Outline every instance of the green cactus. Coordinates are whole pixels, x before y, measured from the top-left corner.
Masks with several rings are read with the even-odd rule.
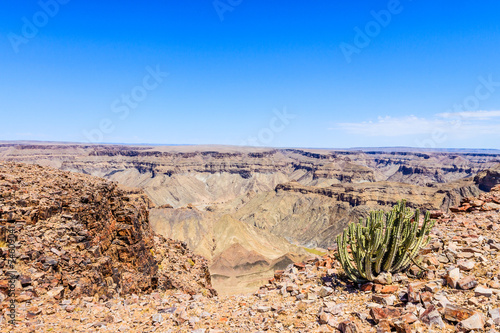
[[[361,218],[358,223],[351,223],[337,238],[338,251],[337,256],[348,278],[355,282],[361,283],[374,280],[379,273],[384,272],[396,273],[407,270],[414,261],[421,248],[427,245],[430,239],[429,233],[435,222],[430,219],[429,212],[425,214],[423,225],[419,228],[420,211],[418,209],[414,212],[405,206],[407,201],[403,200],[396,204],[390,212],[377,211],[371,212],[364,224]],[[350,254],[347,248],[350,244]]]

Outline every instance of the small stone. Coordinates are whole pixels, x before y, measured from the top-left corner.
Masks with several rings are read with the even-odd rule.
[[[373,287],[374,284],[370,282],[363,284],[360,286],[360,290],[363,291],[371,291]]]
[[[390,294],[394,293],[398,291],[398,286],[396,285],[386,285],[379,291],[383,294]]]
[[[332,314],[333,315],[343,314],[343,310],[346,306],[346,303],[325,302],[325,306],[324,311]]]
[[[437,303],[436,305],[441,308],[446,308],[447,305],[452,303],[447,299],[448,298],[444,295],[440,294],[436,295],[435,294],[434,299],[435,299]]]
[[[392,295],[373,295],[372,297],[372,301],[383,305],[390,306],[394,305],[395,301],[397,300],[396,296],[391,294]]]
[[[477,298],[476,297],[472,297],[467,300],[467,304],[475,307],[479,307],[480,305],[480,304]]]
[[[448,271],[447,273],[446,280],[449,286],[453,288],[456,288],[459,280],[460,280],[460,272],[459,268],[455,268],[453,269]]]
[[[431,292],[425,291],[427,292],[420,292],[420,299],[422,303],[427,308],[430,304],[432,300],[433,295]]]
[[[417,283],[410,283],[408,287],[408,302],[415,303],[420,302],[420,297],[418,291],[420,287],[421,284]]]
[[[262,313],[267,312],[271,310],[271,307],[269,306],[259,306],[257,309],[257,311]]]
[[[393,282],[406,282],[408,279],[407,275],[403,273],[397,273],[395,274],[394,274],[392,278],[393,278]]]
[[[374,283],[382,284],[384,285],[391,284],[392,282],[392,274],[387,272],[382,272],[374,279]]]
[[[500,308],[496,308],[494,309],[490,309],[488,313],[491,318],[496,325],[500,325]]]
[[[426,290],[430,292],[435,293],[441,289],[441,287],[437,284],[434,282],[432,282],[425,285],[425,290]]]
[[[59,299],[61,297],[64,290],[64,287],[56,287],[47,292],[47,296],[53,298]]]
[[[319,323],[323,325],[328,323],[329,322],[333,319],[333,316],[330,314],[325,312],[321,312],[319,315]]]
[[[320,297],[325,297],[333,293],[333,288],[329,287],[322,286],[319,291],[318,294]]]
[[[373,287],[373,292],[378,293],[380,293],[384,286],[385,285],[379,284],[374,284]]]
[[[70,313],[74,311],[76,309],[76,305],[67,305],[65,308],[66,311]]]
[[[420,320],[431,327],[434,326],[438,326],[442,329],[446,327],[443,321],[440,313],[431,305],[430,307],[425,310],[423,314],[421,315]]]
[[[457,284],[461,289],[468,290],[474,288],[476,285],[477,287],[477,282],[473,276],[469,275],[459,280]]]
[[[500,289],[500,282],[496,281],[490,281],[488,284],[489,287],[495,289]]]
[[[480,296],[491,297],[493,293],[492,289],[486,288],[482,286],[478,286],[474,289],[475,295],[476,296]]]
[[[358,328],[354,321],[352,320],[348,320],[341,322],[338,327],[339,331],[343,333],[355,333],[359,332]]]
[[[444,318],[450,321],[454,322],[458,322],[466,319],[472,316],[474,313],[473,311],[468,309],[451,304],[447,304],[444,310]]]
[[[483,330],[485,323],[483,316],[479,313],[475,313],[475,314],[468,318],[462,321],[457,325],[458,327],[467,331],[476,330]]]
[[[373,320],[377,323],[378,323],[382,320],[396,318],[401,316],[401,309],[393,307],[386,307],[382,308],[373,308],[370,310],[370,314]]]
[[[163,318],[161,314],[159,313],[157,313],[152,315],[152,319],[153,323],[161,323],[163,322]]]
[[[42,311],[41,309],[35,306],[33,306],[29,308],[27,314],[31,317],[33,317],[40,314]]]
[[[307,295],[307,299],[310,300],[315,300],[319,297],[318,296],[316,293],[312,292],[308,292]]]
[[[469,271],[473,269],[475,265],[475,263],[474,261],[464,260],[458,260],[457,263],[458,268],[465,271]]]
[[[411,324],[417,321],[418,319],[418,318],[415,314],[411,313],[408,313],[403,316],[402,315],[402,320],[406,323]]]
[[[376,328],[376,332],[379,333],[390,333],[391,331],[391,327],[388,320],[381,320],[378,324]]]

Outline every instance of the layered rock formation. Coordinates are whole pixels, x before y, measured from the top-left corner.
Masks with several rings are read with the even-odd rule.
[[[125,185],[142,188],[156,205],[169,204],[176,208],[191,204],[202,207],[215,203],[226,202],[252,191],[257,192],[271,191],[279,184],[295,180],[307,186],[325,186],[342,183],[359,183],[379,181],[392,181],[420,185],[448,182],[471,176],[500,163],[500,154],[463,153],[360,151],[334,151],[323,149],[279,149],[214,146],[149,146],[86,145],[64,144],[5,144],[0,144],[0,159],[53,166],[65,170],[81,172],[117,181]]]

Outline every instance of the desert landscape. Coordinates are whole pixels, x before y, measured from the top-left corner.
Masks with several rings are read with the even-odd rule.
[[[500,75],[497,56],[500,52],[499,2],[389,0],[385,1],[253,1],[237,0],[185,1],[100,1],[41,0],[0,2],[0,332],[45,333],[327,333],[353,333],[500,332]]]
[[[500,162],[500,154],[471,152],[465,153],[427,152],[340,151],[289,149],[263,149],[231,147],[196,147],[99,146],[34,144],[2,144],[0,148],[0,159],[14,162],[33,163],[100,177],[128,187],[142,189],[152,203],[148,203],[150,223],[154,231],[163,236],[185,242],[191,250],[209,260],[214,285],[221,294],[254,290],[273,275],[275,270],[284,269],[288,264],[305,259],[308,255],[324,253],[347,224],[367,215],[370,210],[389,209],[399,200],[406,199],[413,208],[447,213],[450,207],[458,205],[463,198],[479,195],[482,191],[489,190],[489,169],[494,169]]]
[[[24,324],[20,331],[52,328],[56,331],[96,329],[103,331],[149,331],[171,327],[175,331],[227,331],[236,327],[270,330],[287,330],[339,328],[343,332],[379,330],[421,331],[434,324],[447,331],[479,314],[482,328],[498,324],[499,274],[498,268],[500,199],[500,152],[477,152],[350,150],[266,149],[231,147],[168,147],[4,142],[0,146],[2,197],[0,205],[3,237],[8,236],[8,224],[14,222],[18,231],[16,300]],[[336,257],[336,238],[348,224],[366,217],[374,210],[388,211],[401,199],[406,199],[410,208],[426,211],[438,222],[432,230],[431,243],[421,253],[426,271],[412,265],[412,274],[395,276],[396,285],[364,284],[358,288],[341,276],[342,269]],[[449,275],[455,266],[462,270],[453,283]],[[8,316],[8,297],[3,296],[5,326]],[[139,306],[141,315],[133,316],[130,309]],[[8,272],[3,270],[4,289],[6,293]],[[6,247],[3,252],[4,268],[9,255]],[[474,281],[463,287],[463,279]],[[80,329],[73,328],[76,319]],[[60,318],[54,321],[41,318]]]

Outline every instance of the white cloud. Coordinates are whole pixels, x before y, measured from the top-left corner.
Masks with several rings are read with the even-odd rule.
[[[380,117],[375,121],[369,121],[345,123],[338,123],[335,128],[330,128],[330,130],[341,130],[351,134],[372,137],[395,137],[414,136],[439,132],[446,134],[449,139],[461,139],[481,136],[487,134],[496,134],[500,135],[500,111],[466,111],[468,112],[450,113],[440,113],[431,118],[420,118],[413,115],[401,117]]]
[[[500,111],[486,111],[480,110],[482,111],[470,111],[458,112],[450,113],[452,112],[441,113],[437,114],[438,117],[447,118],[461,117],[462,118],[468,118],[485,119],[483,120],[490,119],[496,117],[500,117]]]
[[[352,134],[371,136],[387,136],[391,137],[420,134],[426,133],[434,127],[438,125],[444,125],[446,121],[440,120],[430,120],[423,118],[419,118],[413,115],[405,116],[406,117],[395,118],[387,116],[385,117],[378,117],[378,120],[374,122],[373,121],[354,123],[341,123],[337,124],[338,128]]]

